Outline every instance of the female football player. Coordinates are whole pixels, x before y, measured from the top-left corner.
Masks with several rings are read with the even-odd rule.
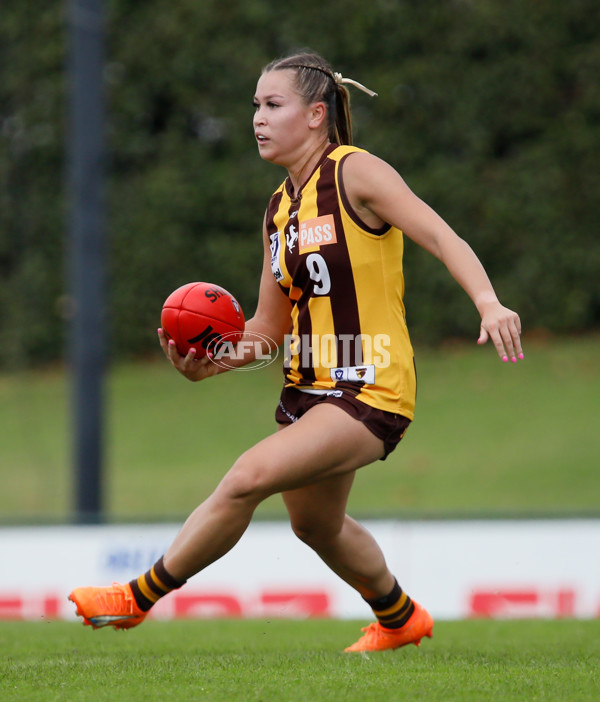
[[[244,533],[258,504],[273,493],[282,493],[294,533],[312,548],[335,573],[359,593],[373,609],[375,620],[347,651],[374,651],[396,648],[432,636],[433,618],[399,586],[373,536],[345,512],[356,470],[388,455],[398,444],[414,416],[415,384],[414,359],[405,320],[402,259],[404,234],[439,259],[472,300],[481,318],[478,344],[491,339],[502,362],[522,360],[519,315],[501,305],[477,256],[440,216],[414,194],[394,168],[373,155],[353,146],[347,84],[369,92],[365,87],[336,73],[321,56],[304,52],[270,63],[260,75],[255,93],[253,127],[260,157],[287,170],[287,178],[272,196],[267,207],[263,227],[264,259],[256,314],[247,322],[245,340],[264,334],[279,344],[286,341],[283,391],[275,414],[279,429],[240,456],[210,496],[192,513],[164,555],[150,570],[128,584],[74,589],[70,596],[87,625],[126,628],[139,624],[156,601],[228,552]],[[160,344],[171,364],[188,380],[199,381],[224,371],[209,355],[197,361],[195,348],[184,357],[159,329]],[[255,359],[252,343],[240,365]]]

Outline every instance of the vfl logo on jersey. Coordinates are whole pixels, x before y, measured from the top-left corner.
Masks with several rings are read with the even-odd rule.
[[[374,384],[375,380],[375,365],[368,365],[366,366],[339,367],[330,369],[330,376],[333,381],[345,381],[362,382],[366,384]]]
[[[273,276],[277,282],[283,280],[284,276],[281,270],[279,259],[280,249],[280,232],[276,232],[270,236],[271,265]]]
[[[321,246],[336,243],[337,240],[333,214],[325,215],[301,222],[299,226],[299,249],[300,253],[306,253],[312,251],[318,251]]]

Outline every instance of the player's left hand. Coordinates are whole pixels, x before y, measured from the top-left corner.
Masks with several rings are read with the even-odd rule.
[[[477,341],[478,345],[485,344],[490,337],[502,362],[508,362],[509,358],[514,364],[519,359],[523,360],[524,356],[520,340],[521,330],[521,322],[518,314],[497,302],[489,305],[485,310],[482,316],[480,335]]]

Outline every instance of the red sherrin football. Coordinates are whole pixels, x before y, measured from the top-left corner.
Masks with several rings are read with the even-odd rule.
[[[226,342],[236,343],[241,339],[245,326],[245,319],[241,306],[231,294],[221,286],[205,282],[194,282],[183,285],[170,294],[163,305],[161,316],[161,326],[168,339],[173,339],[180,354],[186,355],[191,347],[197,348],[196,359],[205,356],[208,347],[214,348],[223,337]]]

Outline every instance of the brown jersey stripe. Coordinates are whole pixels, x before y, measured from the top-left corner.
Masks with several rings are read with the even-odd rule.
[[[269,236],[275,233],[277,230],[276,226],[274,222],[274,218],[280,206],[283,195],[283,190],[281,187],[271,198],[268,204],[266,216],[266,224],[267,232]]]
[[[337,239],[337,245],[329,247],[322,247],[321,252],[333,274],[334,281],[330,294],[334,330],[338,340],[338,365],[353,366],[362,364],[362,354],[356,355],[356,345],[353,340],[360,327],[356,290],[351,272],[352,268],[339,208],[339,202],[336,184],[336,162],[328,159],[321,169],[321,173],[317,186],[317,209],[319,215],[333,213]],[[336,270],[346,271],[344,275],[335,275]],[[348,343],[348,337],[352,337],[352,343]]]
[[[295,242],[295,246],[292,251],[286,245],[286,263],[294,279],[294,285],[302,290],[301,295],[296,304],[298,312],[298,327],[302,332],[301,344],[305,346],[308,340],[312,335],[312,320],[309,307],[311,285],[309,272],[305,263],[306,255],[298,255],[299,240]],[[308,354],[308,364],[301,364],[299,370],[305,384],[313,384],[316,378],[312,362],[312,350]],[[288,217],[295,212],[299,212],[300,197],[295,200],[291,200],[288,213]],[[298,230],[299,224],[299,217],[297,214],[288,221],[287,231],[291,222]],[[302,358],[307,358],[307,349],[303,348]]]

